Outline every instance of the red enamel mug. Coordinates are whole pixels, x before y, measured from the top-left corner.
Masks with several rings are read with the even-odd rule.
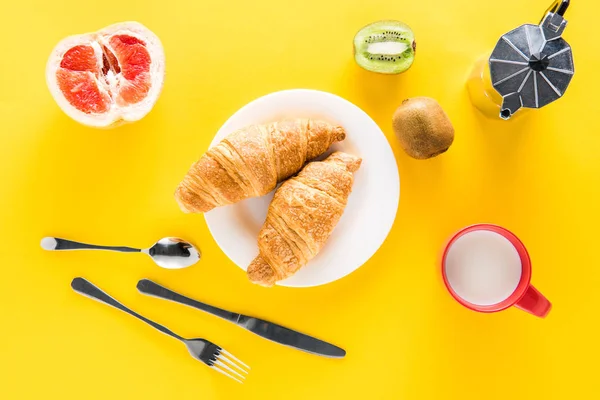
[[[531,285],[531,261],[525,246],[513,233],[499,226],[487,224],[478,224],[462,229],[450,239],[444,249],[442,257],[442,274],[445,285],[452,296],[462,305],[472,310],[487,313],[501,311],[513,306],[542,318],[548,314],[552,304],[535,288]]]

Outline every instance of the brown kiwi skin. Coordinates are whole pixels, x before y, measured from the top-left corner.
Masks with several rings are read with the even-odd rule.
[[[450,120],[442,108],[436,100],[428,97],[415,97],[403,101],[394,114],[393,119],[393,129],[402,147],[408,155],[416,159],[424,160],[434,157],[447,151],[453,142],[454,138],[454,129]]]

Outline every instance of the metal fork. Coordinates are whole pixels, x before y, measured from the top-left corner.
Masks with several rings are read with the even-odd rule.
[[[194,339],[186,339],[173,332],[165,327],[146,318],[128,308],[110,296],[88,281],[81,277],[73,278],[71,286],[75,292],[114,307],[131,315],[145,322],[156,329],[165,334],[179,340],[185,344],[192,357],[202,362],[211,368],[219,372],[240,383],[242,383],[249,371],[250,367],[225,350],[213,343],[207,340],[198,338]]]

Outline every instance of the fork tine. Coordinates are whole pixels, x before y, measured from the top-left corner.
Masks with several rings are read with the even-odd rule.
[[[216,358],[220,360],[226,361],[227,363],[243,372],[243,373],[248,374],[249,372],[237,364],[233,361],[226,357],[222,354],[219,353]]]
[[[217,371],[234,380],[240,383],[241,384],[243,384],[244,383],[240,380],[232,376],[226,372],[218,368],[214,365],[212,365],[209,367]]]
[[[218,366],[236,375],[242,379],[245,379],[245,377],[222,362],[218,360],[215,360],[213,363]]]
[[[222,349],[220,351],[227,356],[231,358],[241,364],[249,370],[251,369],[249,366],[240,360],[224,349],[220,348]]]

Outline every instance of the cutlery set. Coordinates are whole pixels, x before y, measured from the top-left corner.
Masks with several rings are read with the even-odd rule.
[[[200,302],[179,294],[164,287],[148,279],[143,279],[138,282],[137,287],[140,293],[186,305],[211,314],[231,322],[259,336],[274,342],[303,351],[317,355],[333,358],[340,358],[344,357],[346,353],[343,349],[318,339],[271,322],[245,315],[231,312],[206,304]]]
[[[194,339],[186,339],[163,326],[146,318],[125,306],[101,290],[85,279],[79,277],[72,280],[71,287],[78,293],[114,307],[131,315],[145,322],[159,331],[184,343],[192,357],[221,373],[241,383],[250,368],[250,367],[225,350],[213,343],[205,339],[196,338]]]
[[[137,284],[138,291],[142,294],[174,302],[200,310],[231,322],[261,337],[276,343],[312,354],[332,358],[342,358],[347,354],[343,349],[318,339],[271,322],[254,317],[225,310],[209,305],[180,294],[148,279],[142,279]],[[161,332],[183,343],[193,358],[224,375],[242,384],[251,368],[232,354],[209,340],[198,338],[186,339],[166,327],[151,320],[130,309],[85,279],[77,276],[71,283],[72,289],[78,293],[120,310],[137,318]],[[200,252],[191,244],[175,237],[162,239],[148,249],[139,249],[127,247],[99,246],[46,236],[41,243],[43,249],[52,251],[63,250],[105,250],[131,253],[135,252],[148,254],[160,267],[171,269],[184,268],[197,262],[200,258]]]

